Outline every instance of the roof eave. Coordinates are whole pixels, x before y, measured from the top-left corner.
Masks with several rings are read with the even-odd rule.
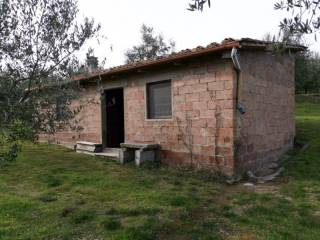
[[[200,50],[200,51],[185,53],[187,54],[178,54],[175,56],[166,57],[158,59],[139,63],[127,66],[119,67],[117,67],[113,69],[108,70],[104,72],[93,73],[87,76],[78,76],[74,78],[74,80],[79,81],[86,81],[98,78],[110,76],[122,73],[128,73],[140,70],[141,69],[150,68],[156,66],[160,66],[165,64],[172,63],[177,61],[186,60],[191,58],[198,57],[218,52],[225,50],[231,49],[235,47],[239,48],[240,46],[239,42],[232,42],[227,44],[226,44],[212,48]]]
[[[245,38],[246,39],[236,40],[220,45],[199,50],[183,52],[163,57],[153,60],[148,60],[136,63],[112,68],[107,70],[94,73],[91,73],[87,75],[79,75],[74,78],[75,81],[80,81],[80,82],[93,80],[99,78],[103,78],[113,76],[120,74],[126,74],[139,71],[158,66],[162,66],[166,64],[173,63],[178,61],[187,60],[192,58],[204,56],[215,53],[234,48],[257,49],[272,50],[272,45],[275,44],[271,42],[267,42]],[[307,48],[301,45],[287,44],[284,48],[294,52],[305,51]]]

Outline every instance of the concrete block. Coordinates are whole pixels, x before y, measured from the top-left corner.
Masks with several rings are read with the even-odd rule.
[[[144,162],[150,161],[153,162],[157,159],[156,158],[155,150],[144,150],[138,149],[140,150],[135,150],[135,163],[137,166],[141,166]]]
[[[101,152],[102,150],[102,144],[90,142],[84,141],[78,141],[77,144],[76,148],[78,152],[82,151],[93,152],[91,153]]]
[[[121,148],[119,156],[119,162],[120,164],[124,164],[129,162],[134,161],[135,157],[135,154],[134,149],[125,148]]]

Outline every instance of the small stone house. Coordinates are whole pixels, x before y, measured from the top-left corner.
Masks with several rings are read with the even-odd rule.
[[[82,97],[74,105],[79,104],[80,101],[87,102],[79,116],[83,130],[79,132],[68,130],[57,133],[54,137],[54,141],[64,144],[73,144],[79,140],[102,143],[104,148],[119,148],[120,143],[127,142],[158,143],[161,147],[161,161],[166,164],[191,164],[200,168],[217,170],[229,175],[255,169],[278,159],[284,153],[293,147],[295,134],[294,113],[294,98],[295,52],[303,50],[303,46],[287,45],[281,53],[274,53],[271,43],[250,39],[225,39],[221,44],[213,43],[207,46],[183,51],[159,58],[121,66],[83,76],[78,76],[75,80],[79,81],[83,87]]]

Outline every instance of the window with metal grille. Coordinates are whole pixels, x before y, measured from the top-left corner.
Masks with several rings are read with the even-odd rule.
[[[155,82],[147,84],[147,115],[148,119],[167,119],[171,118],[172,114],[172,103],[171,84],[171,80],[167,80],[165,81]]]

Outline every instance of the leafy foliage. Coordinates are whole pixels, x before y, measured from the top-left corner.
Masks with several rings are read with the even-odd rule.
[[[69,124],[78,110],[73,111],[69,109],[70,102],[78,96],[78,85],[70,81],[74,72],[78,70],[78,59],[75,55],[89,38],[95,37],[101,26],[95,24],[93,20],[85,18],[82,23],[77,23],[77,16],[78,10],[77,1],[71,0],[2,0],[0,6],[0,123],[3,139],[10,140],[7,136],[13,129],[11,124],[22,123],[30,130],[23,138],[34,140],[39,132],[53,133]],[[15,136],[13,142],[19,140],[22,136],[13,132]]]
[[[319,17],[320,9],[320,0],[284,0],[286,1],[281,1],[275,4],[275,10],[285,10],[291,13],[291,17],[285,18],[280,24],[280,29],[287,29],[293,34],[310,34],[314,33],[316,38],[316,34],[320,28],[320,15]]]
[[[192,0],[190,4],[189,2],[189,8],[186,9],[190,11],[195,11],[195,10],[199,11],[203,11],[204,5],[207,4],[208,4],[209,8],[211,5],[211,1],[209,0]]]
[[[282,29],[277,33],[279,34],[274,34],[268,33],[263,36],[262,40],[276,44],[282,44],[280,45],[291,44],[304,45],[304,41],[303,36],[302,34],[296,34],[294,35],[290,33],[288,29]]]
[[[21,146],[19,144],[15,143],[9,145],[8,151],[0,153],[0,167],[6,166],[9,163],[17,158],[18,154],[21,150]]]
[[[174,50],[175,44],[174,40],[169,42],[170,43],[166,43],[163,36],[161,34],[157,35],[155,35],[153,27],[149,27],[144,24],[143,24],[141,28],[142,42],[140,45],[134,46],[132,49],[128,50],[125,54],[127,64],[128,63],[132,63],[144,60],[151,59],[156,59],[157,57],[165,55],[170,53]]]
[[[89,48],[88,52],[86,54],[86,65],[92,67],[94,69],[98,68],[99,67],[99,63],[98,59],[94,54],[94,50],[91,48]]]
[[[85,61],[81,64],[80,65],[76,74],[86,74],[103,69],[104,63],[105,65],[106,57],[100,64],[98,57],[95,55],[94,50],[93,48],[89,47],[87,52],[86,55]]]
[[[0,128],[0,146],[5,146],[5,149],[0,149],[0,167],[7,165],[7,164],[15,159],[20,151],[21,151],[21,147],[19,143],[19,141],[27,139],[33,139],[34,134],[33,133],[33,129],[28,126],[28,124],[19,120],[15,120],[6,127],[6,129],[2,128]]]
[[[96,57],[94,53],[94,49],[90,47],[88,50],[88,52],[86,54],[85,66],[90,70],[94,70],[99,68],[100,67],[100,63],[99,62],[98,57]]]

